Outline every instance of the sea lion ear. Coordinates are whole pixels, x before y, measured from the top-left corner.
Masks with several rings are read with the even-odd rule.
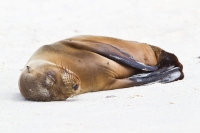
[[[72,47],[79,49],[85,50],[96,53],[100,55],[110,59],[117,62],[118,63],[142,70],[147,71],[154,71],[158,69],[157,66],[152,66],[146,65],[143,63],[137,61],[130,55],[126,52],[119,48],[111,44],[106,44],[100,41],[96,41],[88,39],[89,40],[85,39],[81,40],[75,38],[71,38],[67,40],[65,40],[65,42],[66,44]]]

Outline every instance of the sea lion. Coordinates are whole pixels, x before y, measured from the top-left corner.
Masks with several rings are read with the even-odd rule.
[[[184,75],[182,65],[174,54],[167,52],[158,47],[143,43],[118,39],[109,37],[95,36],[78,36],[56,42],[52,44],[43,46],[36,51],[28,61],[23,70],[19,79],[19,88],[21,93],[26,99],[40,101],[49,101],[64,100],[75,95],[88,92],[108,90],[137,86],[155,82],[166,83],[183,79]]]

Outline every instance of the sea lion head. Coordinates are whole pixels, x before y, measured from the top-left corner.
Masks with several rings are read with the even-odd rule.
[[[64,67],[51,63],[43,61],[35,61],[27,64],[23,70],[19,80],[19,88],[21,93],[26,99],[38,101],[52,101],[65,100],[69,97],[71,97],[75,95],[80,92],[81,88],[80,86],[81,84],[79,77],[74,73],[68,69]]]

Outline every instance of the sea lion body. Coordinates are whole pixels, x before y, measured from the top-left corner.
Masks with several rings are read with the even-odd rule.
[[[176,56],[157,47],[142,43],[122,40],[108,37],[92,36],[79,36],[60,41],[49,45],[45,45],[38,49],[32,56],[27,63],[20,77],[19,86],[21,94],[27,99],[41,101],[64,100],[71,96],[83,93],[95,91],[110,90],[119,88],[123,88],[141,85],[148,83],[159,81],[161,82],[169,82],[184,78],[183,77],[182,66],[179,62]],[[170,74],[176,76],[169,80],[168,79]],[[166,60],[165,57],[171,57]],[[161,73],[168,73],[166,74],[159,74]],[[164,75],[160,77],[159,75]]]

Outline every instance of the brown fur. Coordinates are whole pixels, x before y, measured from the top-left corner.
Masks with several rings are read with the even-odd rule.
[[[142,72],[142,70],[137,69],[124,64],[119,63],[115,61],[98,54],[84,47],[85,46],[91,46],[95,43],[111,44],[117,47],[126,52],[133,57],[136,61],[141,62],[147,65],[153,66],[157,66],[160,68],[167,66],[175,65],[181,68],[181,73],[183,68],[175,55],[168,53],[161,49],[157,47],[142,43],[135,42],[122,40],[113,38],[96,36],[79,36],[77,37],[71,38],[54,43],[50,45],[45,45],[38,49],[29,60],[26,65],[27,67],[24,68],[19,81],[19,86],[21,94],[26,98],[32,100],[44,101],[59,100],[64,100],[69,97],[77,94],[95,91],[110,90],[119,88],[123,88],[135,86],[135,84],[126,78],[131,77],[131,76]],[[79,85],[76,91],[73,88],[74,85]],[[167,63],[166,61],[168,56],[171,58]],[[66,77],[70,77],[71,74],[70,82]],[[184,78],[182,72],[182,76],[180,79]],[[99,49],[97,46],[95,49]],[[64,74],[64,78],[61,76]]]

